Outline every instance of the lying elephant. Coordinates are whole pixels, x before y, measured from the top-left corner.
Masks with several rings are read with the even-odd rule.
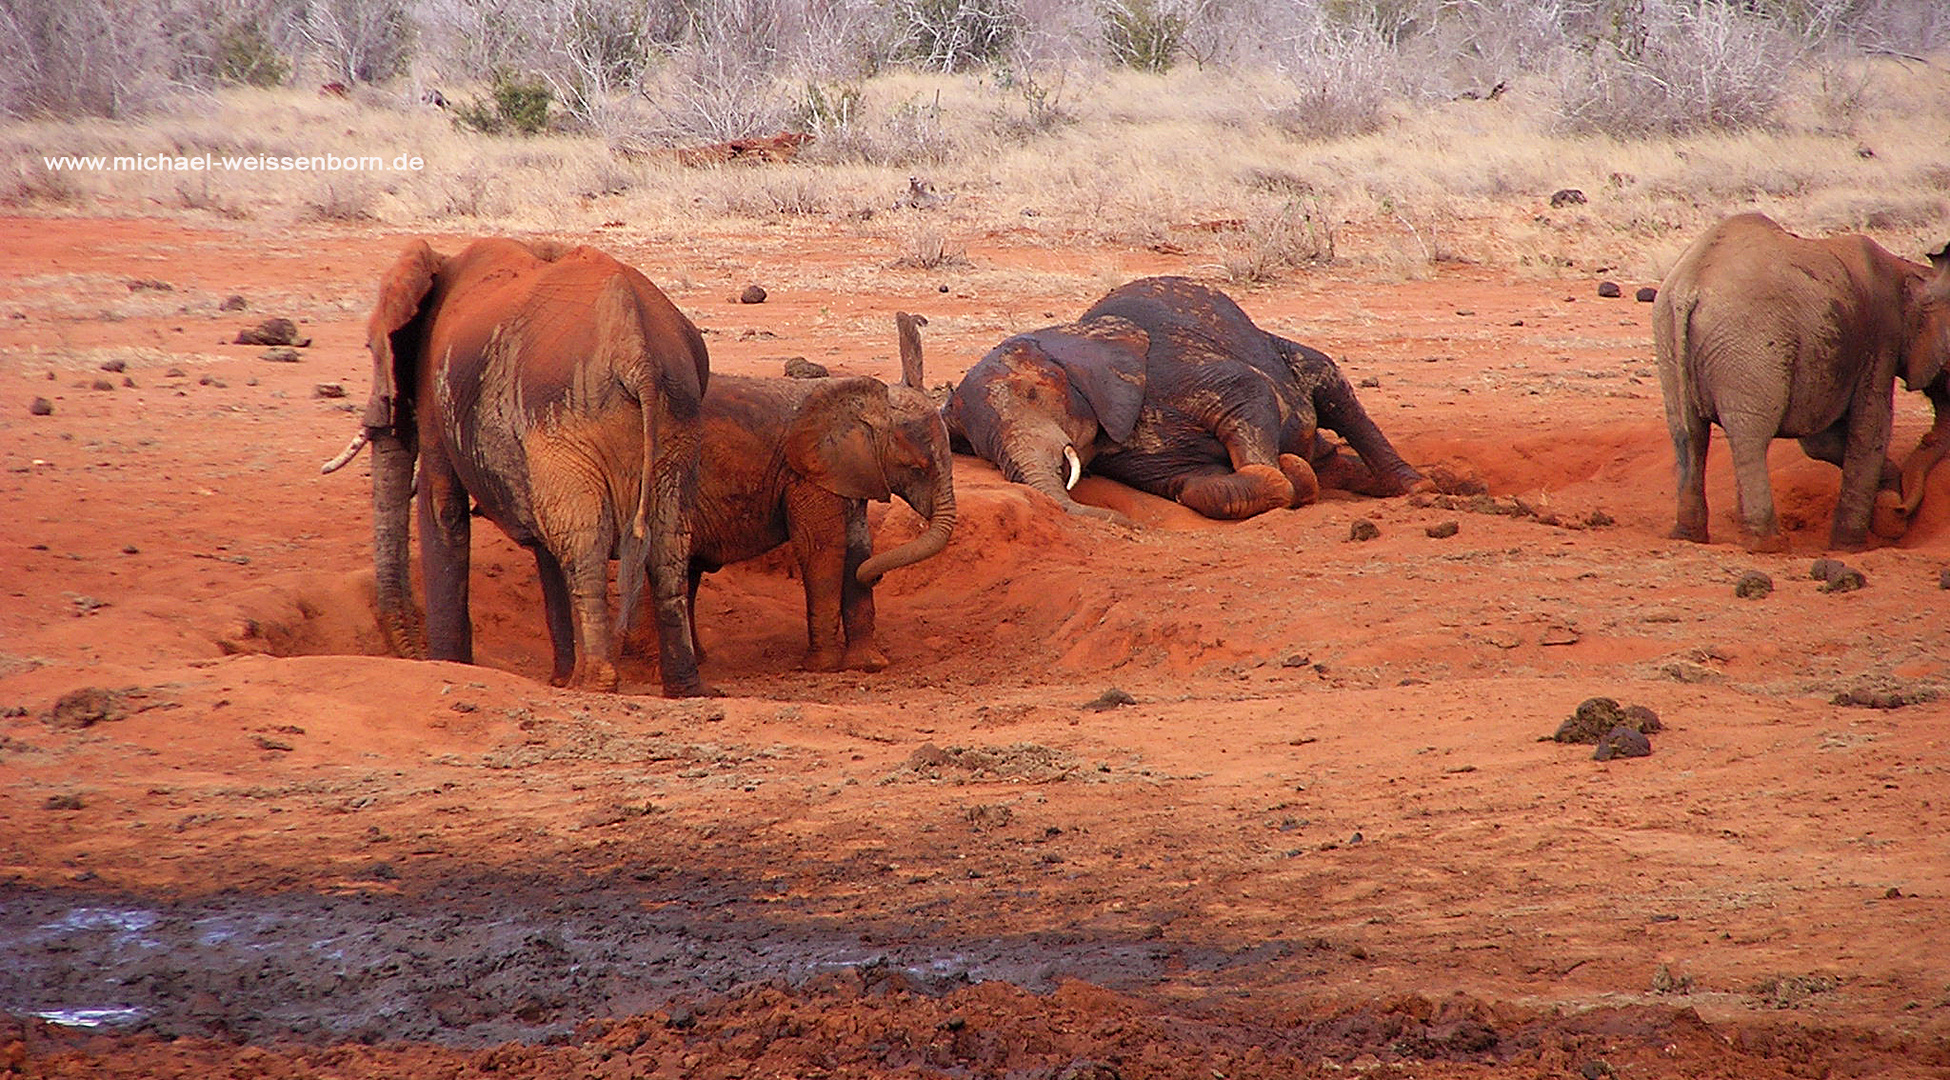
[[[924,392],[918,326],[926,321],[902,312],[897,316],[903,364],[902,385],[890,388],[875,378],[787,379],[714,375],[703,403],[703,453],[693,525],[689,581],[692,604],[702,575],[792,542],[805,590],[809,645],[803,666],[814,671],[883,669],[888,661],[874,643],[873,585],[887,572],[939,554],[951,536],[957,519],[948,437],[936,409]],[[864,501],[885,500],[897,493],[929,523],[918,538],[874,556]]]
[[[1312,502],[1323,485],[1379,496],[1400,494],[1423,482],[1370,419],[1331,357],[1258,328],[1228,296],[1181,277],[1159,277],[1137,280],[1113,290],[1074,323],[1018,335],[1003,342],[972,367],[941,410],[955,443],[996,464],[1007,478],[1043,491],[1071,512],[1116,518],[1120,515],[1075,503],[1067,493],[1085,469],[1177,501],[1209,517],[1235,519]],[[1360,457],[1345,458],[1319,434],[1322,427],[1339,433]]]
[[[608,558],[621,556],[620,590],[626,624],[647,576],[653,590],[664,693],[674,696],[700,693],[685,567],[692,546],[689,512],[697,475],[701,401],[708,375],[707,351],[697,330],[645,276],[594,249],[488,238],[447,258],[420,241],[411,243],[383,279],[368,329],[375,374],[362,437],[373,445],[374,552],[380,624],[397,653],[422,655],[407,572],[407,503],[417,487],[426,604],[426,657],[472,662],[468,596],[471,503],[535,556],[554,654],[553,683],[614,690],[617,682],[608,609]],[[363,440],[357,440],[330,468],[349,460]]]
[[[1708,541],[1705,465],[1712,423],[1723,427],[1733,459],[1741,520],[1750,548],[1785,552],[1766,466],[1767,447],[1773,438],[1797,438],[1808,456],[1842,467],[1841,489],[1829,532],[1832,548],[1857,549],[1865,545],[1874,515],[1880,532],[1897,533],[1921,497],[1922,475],[1935,458],[1928,438],[1904,470],[1887,461],[1894,381],[1899,374],[1912,390],[1937,387],[1950,356],[1950,245],[1930,257],[1934,268],[1905,261],[1858,234],[1811,240],[1795,236],[1761,214],[1741,214],[1712,228],[1687,247],[1659,289],[1654,311],[1655,344],[1667,422],[1675,450],[1678,498],[1673,538]],[[1949,394],[1931,390],[1939,406]]]

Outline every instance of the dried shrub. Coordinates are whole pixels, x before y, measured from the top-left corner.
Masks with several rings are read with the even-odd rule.
[[[1632,8],[1620,8],[1608,31],[1561,71],[1559,108],[1562,122],[1569,130],[1629,137],[1749,128],[1767,122],[1781,98],[1798,51],[1794,39],[1762,19],[1743,15],[1731,5],[1686,5],[1664,0],[1648,0]]]
[[[1368,134],[1380,129],[1386,121],[1387,49],[1371,30],[1318,34],[1284,65],[1283,72],[1294,88],[1294,96],[1273,110],[1272,121],[1290,136],[1304,140],[1326,140]]]
[[[1277,279],[1287,271],[1304,266],[1334,262],[1336,255],[1336,220],[1318,195],[1296,195],[1270,211],[1257,213],[1247,221],[1220,264],[1232,281],[1243,283],[1260,283]]]

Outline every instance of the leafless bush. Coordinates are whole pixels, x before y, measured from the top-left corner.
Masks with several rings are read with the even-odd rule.
[[[827,88],[808,86],[805,103],[795,115],[815,137],[805,158],[814,162],[876,165],[898,167],[937,163],[953,157],[962,147],[944,123],[939,97],[914,97],[885,108],[870,108],[857,87]]]
[[[1010,0],[891,0],[888,10],[895,44],[894,54],[927,69],[944,72],[961,70],[1000,59],[1022,30],[1021,16]]]
[[[1705,5],[1695,8],[1668,0],[1644,0],[1605,37],[1561,72],[1560,109],[1563,122],[1572,130],[1627,136],[1746,128],[1766,122],[1782,95],[1797,49],[1795,42],[1776,27],[1726,6]]]
[[[1319,194],[1296,194],[1276,207],[1255,213],[1245,224],[1219,264],[1234,282],[1257,283],[1275,279],[1289,270],[1307,265],[1333,262],[1336,257],[1337,226],[1335,219]]]
[[[122,118],[153,104],[167,84],[172,51],[163,29],[171,14],[159,0],[0,0],[0,93],[0,106],[12,114],[91,115]]]
[[[773,76],[757,64],[729,54],[693,47],[679,52],[657,82],[645,91],[663,121],[666,136],[672,139],[715,142],[779,132],[790,112],[785,93]]]
[[[1282,66],[1295,91],[1294,97],[1275,108],[1271,119],[1283,130],[1299,139],[1322,140],[1365,134],[1378,130],[1386,122],[1387,74],[1384,67],[1389,53],[1372,30],[1320,34],[1303,44]]]
[[[920,269],[966,268],[972,265],[963,248],[948,241],[940,230],[932,228],[920,228],[908,237],[904,253],[892,262],[895,268]]]
[[[389,79],[404,72],[413,47],[413,26],[404,0],[306,0],[302,30],[304,38],[339,78],[347,82],[375,82]]]

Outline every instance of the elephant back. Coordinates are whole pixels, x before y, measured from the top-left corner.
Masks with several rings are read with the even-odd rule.
[[[1286,368],[1272,335],[1260,329],[1228,295],[1183,277],[1163,276],[1136,280],[1111,291],[1085,313],[1083,321],[1102,316],[1117,316],[1130,320],[1152,337],[1149,358],[1152,375],[1156,377],[1161,366],[1235,361],[1244,362],[1276,378]]]

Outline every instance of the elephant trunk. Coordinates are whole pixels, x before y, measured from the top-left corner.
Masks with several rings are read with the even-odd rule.
[[[421,619],[411,597],[409,562],[409,505],[413,496],[415,451],[394,432],[376,430],[371,434],[372,462],[372,506],[375,584],[379,626],[393,654],[416,659],[425,657]]]
[[[945,462],[937,474],[932,489],[919,496],[926,506],[915,505],[915,509],[928,519],[928,526],[919,536],[891,550],[871,557],[862,563],[856,572],[856,578],[861,584],[872,586],[887,572],[914,564],[939,554],[946,546],[956,525],[957,511],[950,470]]]
[[[1424,477],[1400,456],[1360,403],[1351,384],[1336,370],[1317,388],[1313,395],[1318,425],[1340,434],[1366,464],[1383,490],[1377,494],[1404,494],[1424,481]]]

